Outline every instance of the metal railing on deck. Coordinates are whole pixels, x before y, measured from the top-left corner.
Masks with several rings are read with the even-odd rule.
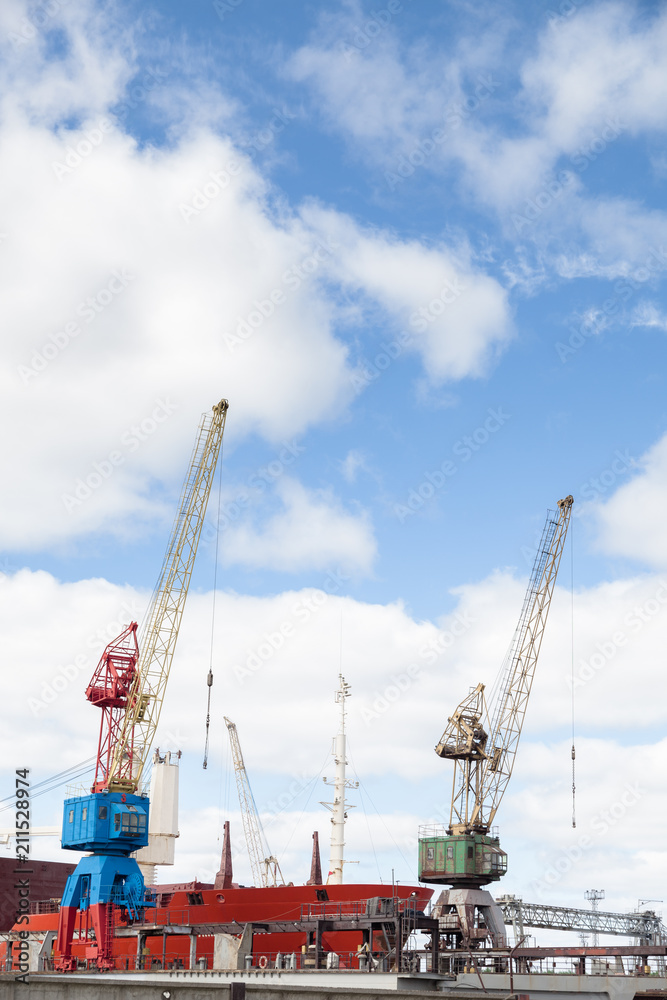
[[[495,976],[539,975],[569,977],[585,975],[589,976],[664,977],[666,973],[664,956],[649,956],[646,964],[635,956],[586,956],[585,965],[580,957],[566,957],[534,959],[516,958],[507,953],[454,952],[444,951],[439,954],[439,973],[445,975],[460,975],[483,976],[486,985],[493,989]],[[378,973],[383,972],[419,973],[431,971],[431,952],[418,949],[403,952],[398,970],[393,952],[369,952],[365,950],[350,952],[320,951],[319,961],[312,946],[304,951],[285,953],[258,950],[251,956],[247,956],[244,967],[235,971],[260,976],[265,973],[329,971]],[[212,948],[206,955],[200,955],[190,970],[187,957],[153,953],[145,954],[139,959],[134,955],[120,956],[115,959],[114,970],[143,972],[170,971],[209,972],[213,970]],[[95,970],[94,962],[80,960],[78,971]],[[53,959],[42,959],[43,971],[53,971]],[[11,961],[5,961],[4,971],[11,971]]]
[[[36,901],[29,903],[29,914],[45,914],[58,913],[60,909],[60,899],[50,899],[48,900]]]
[[[367,972],[371,973],[393,971],[393,955],[382,952],[335,952],[321,951],[318,971]],[[113,971],[140,971],[147,972],[180,970],[194,972],[213,971],[212,954],[198,957],[193,968],[189,969],[188,960],[180,955],[171,957],[149,954],[138,959],[133,955],[115,957]],[[252,956],[252,964],[246,963],[244,968],[235,971],[256,974],[279,972],[311,972],[317,970],[316,959],[312,951],[285,953],[268,951]],[[425,967],[423,956],[415,958],[416,954],[402,957],[401,971],[423,971]],[[94,961],[79,960],[77,971],[91,971],[95,969]],[[53,959],[43,959],[43,971],[54,971]]]

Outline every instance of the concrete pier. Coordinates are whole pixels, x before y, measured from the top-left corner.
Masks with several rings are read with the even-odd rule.
[[[98,1000],[206,1000],[216,998],[223,1000],[335,1000],[398,1000],[417,1000],[438,994],[462,1000],[479,1000],[483,997],[495,1000],[575,1000],[625,1000],[667,998],[667,979],[654,976],[610,975],[515,974],[510,982],[510,975],[465,973],[454,977],[425,973],[409,974],[320,971],[316,972],[267,971],[120,973],[98,974],[81,972],[72,974],[30,973],[28,986],[16,981],[11,973],[0,974],[0,1000]]]

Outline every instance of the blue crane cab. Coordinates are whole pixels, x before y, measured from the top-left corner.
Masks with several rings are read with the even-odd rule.
[[[149,797],[117,792],[98,792],[65,800],[62,831],[62,847],[66,849],[97,852],[102,851],[106,854],[129,855],[148,844]]]

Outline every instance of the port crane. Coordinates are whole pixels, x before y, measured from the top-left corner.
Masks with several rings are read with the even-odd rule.
[[[95,778],[90,793],[65,800],[61,847],[90,853],[81,860],[67,882],[61,903],[54,963],[60,971],[75,971],[78,961],[71,951],[77,913],[85,914],[86,959],[94,962],[99,970],[113,968],[112,948],[116,907],[120,907],[128,920],[141,920],[149,903],[139,865],[132,854],[148,844],[149,799],[142,789],[142,776],[157,728],[225,426],[228,403],[224,398],[202,417],[162,567],[141,632],[141,640],[137,640],[137,622],[132,622],[104,651],[85,694],[89,701],[102,709]],[[92,924],[94,940],[87,933]]]
[[[236,779],[237,789],[248,853],[255,887],[267,887],[285,884],[278,860],[264,847],[266,838],[263,834],[261,823],[250,785],[242,753],[236,724],[225,716],[224,721],[228,729]]]
[[[496,685],[496,696],[490,708],[486,705],[485,686],[481,683],[467,695],[450,718],[435,751],[441,757],[455,762],[449,824],[448,828],[424,827],[420,830],[419,847],[420,881],[452,886],[451,893],[443,892],[437,903],[442,913],[456,910],[464,938],[470,941],[477,935],[490,936],[496,945],[505,940],[502,918],[491,896],[482,887],[501,878],[507,870],[507,858],[491,828],[512,773],[571,515],[573,496],[558,501],[556,512],[548,511],[515,633]],[[484,930],[474,929],[474,910],[482,912]]]

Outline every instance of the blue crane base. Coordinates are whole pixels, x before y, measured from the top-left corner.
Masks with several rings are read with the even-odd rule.
[[[61,904],[55,954],[57,970],[74,972],[78,960],[72,955],[72,942],[78,913],[81,914],[80,940],[83,936],[82,931],[94,930],[94,940],[90,940],[85,949],[85,958],[95,963],[100,970],[113,968],[114,911],[119,906],[131,921],[142,920],[147,906],[153,905],[146,897],[144,879],[135,858],[101,854],[82,858],[67,882]]]
[[[135,858],[128,855],[146,845],[149,805],[147,797],[115,792],[98,792],[66,800],[64,805],[62,847],[69,849],[93,851],[92,856],[82,858],[66,884],[61,904],[55,952],[55,967],[63,972],[76,970],[77,960],[72,953],[72,942],[77,916],[80,912],[79,940],[85,936],[87,943],[85,953],[86,959],[95,963],[100,970],[113,968],[113,941],[116,908],[120,908],[129,921],[143,920],[145,908],[154,904],[147,901],[143,876]],[[94,940],[87,935],[92,928]]]

